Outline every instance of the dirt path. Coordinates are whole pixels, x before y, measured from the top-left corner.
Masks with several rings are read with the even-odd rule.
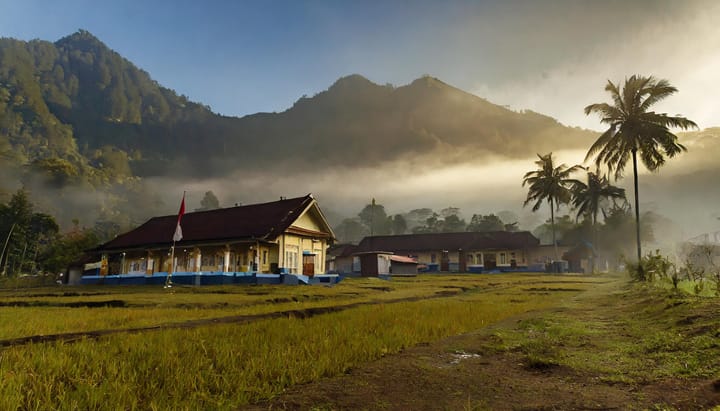
[[[500,335],[506,332],[514,332],[528,320],[561,315],[576,321],[597,324],[595,338],[612,338],[623,344],[635,337],[624,330],[625,324],[621,317],[634,316],[640,308],[637,302],[624,298],[618,282],[599,286],[553,310],[516,317],[475,332],[412,348],[354,369],[344,375],[290,388],[283,394],[268,402],[247,407],[242,409],[389,410],[599,410],[654,409],[704,410],[720,404],[720,374],[713,378],[693,379],[664,378],[632,383],[609,381],[603,373],[582,371],[561,364],[529,363],[527,354],[519,350],[498,350]],[[559,347],[560,350],[584,349],[584,355],[601,356],[600,348],[591,341],[579,347]]]

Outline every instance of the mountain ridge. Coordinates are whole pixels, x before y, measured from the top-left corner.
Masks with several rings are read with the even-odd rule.
[[[378,165],[398,158],[466,153],[481,158],[487,154],[516,158],[529,155],[528,151],[546,152],[557,146],[580,147],[593,136],[593,132],[564,126],[552,118],[531,112],[515,112],[447,84],[433,77],[423,76],[403,86],[378,85],[358,74],[343,76],[326,89],[310,97],[302,96],[287,110],[277,113],[258,113],[240,117],[222,116],[158,83],[150,75],[110,48],[88,31],[80,30],[53,43],[41,40],[26,42],[10,39],[0,39],[0,97],[4,91],[6,102],[13,103],[19,96],[29,103],[0,105],[0,124],[14,123],[16,127],[0,127],[0,137],[25,155],[18,159],[21,164],[56,157],[68,162],[76,174],[94,173],[104,152],[115,152],[116,162],[123,163],[122,152],[127,156],[127,164],[119,164],[115,169],[129,170],[132,175],[145,176],[162,175],[169,172],[201,177],[225,174],[233,170],[262,166],[269,163],[296,169]],[[42,137],[54,128],[59,129],[51,134],[59,146],[54,150],[42,150]],[[28,110],[46,125],[36,130],[24,120]]]

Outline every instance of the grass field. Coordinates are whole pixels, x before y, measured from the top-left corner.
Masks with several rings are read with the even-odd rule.
[[[342,375],[352,369],[412,347],[477,330],[521,314],[551,310],[564,305],[577,296],[616,279],[593,277],[522,275],[429,275],[385,281],[376,279],[348,279],[331,287],[246,286],[180,287],[170,291],[155,287],[54,287],[0,291],[0,380],[0,409],[44,410],[49,409],[234,409],[244,405],[271,400],[290,387]],[[541,363],[583,363],[581,357],[560,356],[553,350],[555,340],[579,341],[595,332],[592,324],[567,323],[553,317],[528,322],[520,331],[497,331],[497,350],[527,350],[527,360]],[[643,341],[643,348],[682,343],[669,334]],[[41,336],[56,335],[48,341],[35,343],[22,337]],[[696,367],[688,375],[715,370]],[[609,375],[608,380],[626,377]],[[587,367],[601,367],[587,361]],[[706,339],[693,342],[711,344]],[[104,329],[113,333],[96,333]]]

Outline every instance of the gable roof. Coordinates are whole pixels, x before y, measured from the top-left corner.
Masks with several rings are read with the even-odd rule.
[[[498,231],[491,232],[467,232],[445,233],[429,233],[402,235],[365,237],[358,246],[358,251],[371,251],[378,250],[398,252],[403,251],[428,251],[449,250],[516,249],[539,245],[539,240],[527,231],[514,232]]]
[[[350,256],[355,253],[358,247],[357,245],[346,243],[342,244],[336,244],[328,248],[326,255],[329,257],[346,257]]]
[[[286,231],[299,216],[314,206],[323,220],[324,218],[311,194],[305,196],[265,203],[186,213],[182,218],[181,223],[184,238],[176,244],[181,246],[205,242],[228,240],[273,240]],[[127,249],[171,245],[177,221],[177,214],[152,218],[137,228],[121,235],[97,248],[95,251]],[[308,234],[330,238],[335,237],[324,220],[322,225],[328,232],[308,232]]]

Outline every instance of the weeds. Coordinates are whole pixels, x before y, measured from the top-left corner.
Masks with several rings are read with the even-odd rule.
[[[696,295],[704,295],[709,288],[708,282],[712,288],[709,292],[720,297],[720,265],[716,261],[717,247],[710,245],[694,245],[685,247],[686,257],[682,266],[678,267],[667,256],[661,255],[658,250],[643,257],[640,262],[626,262],[626,268],[629,275],[634,281],[661,284],[668,281],[674,290],[680,291],[682,282],[686,281],[691,285],[690,291]]]

